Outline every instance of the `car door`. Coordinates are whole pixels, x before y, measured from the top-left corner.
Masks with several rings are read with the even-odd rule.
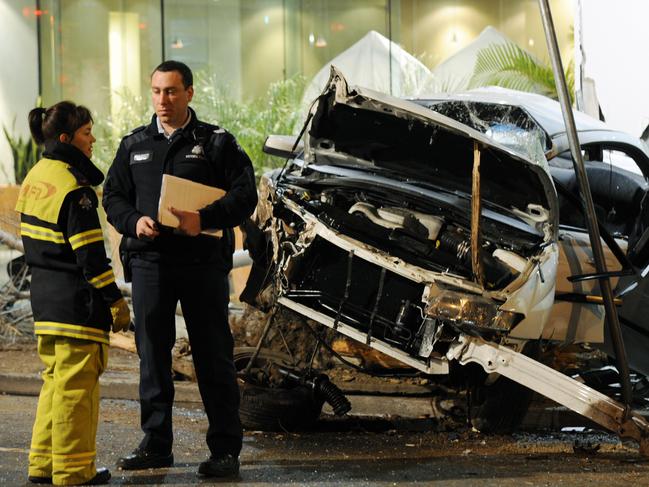
[[[601,231],[608,233],[618,247],[617,254],[613,246],[604,244],[603,248],[608,272],[634,270],[632,274],[612,278],[611,284],[618,299],[618,311],[630,366],[644,373],[649,373],[649,360],[646,351],[649,346],[649,324],[644,317],[649,300],[649,283],[646,278],[649,261],[649,210],[647,178],[643,174],[648,162],[641,152],[618,144],[611,145],[603,144],[589,144],[583,148],[584,162]],[[544,338],[574,342],[591,342],[612,355],[612,344],[604,326],[605,318],[602,304],[587,301],[601,295],[597,280],[573,280],[573,276],[594,273],[595,269],[590,242],[583,215],[579,208],[579,201],[567,197],[566,190],[578,196],[578,187],[569,154],[564,153],[550,162],[560,200],[560,254],[556,299],[549,322],[544,331]]]

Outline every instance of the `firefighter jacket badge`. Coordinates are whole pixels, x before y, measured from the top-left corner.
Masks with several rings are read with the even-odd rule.
[[[202,156],[204,153],[203,147],[199,144],[197,144],[192,148],[191,153],[198,156]]]
[[[83,195],[79,201],[79,206],[80,204],[81,208],[88,211],[93,209],[93,204],[91,200],[88,196],[87,194],[83,194]]]

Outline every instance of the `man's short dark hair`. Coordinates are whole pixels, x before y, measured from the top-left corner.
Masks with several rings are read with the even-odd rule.
[[[172,60],[168,60],[163,62],[155,68],[151,74],[152,77],[155,72],[165,72],[178,71],[181,75],[184,87],[186,89],[193,85],[193,75],[191,69],[185,64],[179,61]]]

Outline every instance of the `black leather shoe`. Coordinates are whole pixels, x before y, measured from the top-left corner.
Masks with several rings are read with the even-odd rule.
[[[52,484],[52,477],[29,476],[28,476],[28,481],[35,484]]]
[[[172,453],[164,454],[148,451],[138,448],[131,453],[131,454],[119,459],[116,464],[119,469],[124,470],[136,470],[154,468],[161,468],[173,466],[174,459]]]
[[[100,468],[96,470],[96,474],[93,478],[86,482],[80,485],[100,485],[107,484],[111,478],[111,472],[106,468]]]
[[[218,477],[222,478],[227,477],[236,477],[239,473],[239,462],[238,458],[230,454],[227,454],[215,457],[213,456],[209,459],[201,463],[198,470],[199,475],[209,477]]]

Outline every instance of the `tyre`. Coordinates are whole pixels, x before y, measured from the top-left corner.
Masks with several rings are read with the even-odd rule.
[[[532,390],[501,375],[496,381],[488,385],[483,382],[471,388],[471,402],[470,413],[473,426],[481,432],[507,434],[513,432],[521,423],[529,408],[533,395]],[[525,344],[522,353],[531,358],[537,359],[539,355],[539,341],[532,341]]]
[[[267,371],[275,365],[290,366],[290,360],[287,356],[271,351],[261,350],[254,367],[246,377],[240,377],[239,384],[241,401],[240,406],[240,416],[243,427],[247,430],[270,431],[304,431],[312,428],[319,417],[322,409],[323,401],[315,398],[311,389],[304,385],[289,381],[269,381]],[[234,360],[238,371],[243,371],[247,365],[254,352],[254,347],[235,347]]]

